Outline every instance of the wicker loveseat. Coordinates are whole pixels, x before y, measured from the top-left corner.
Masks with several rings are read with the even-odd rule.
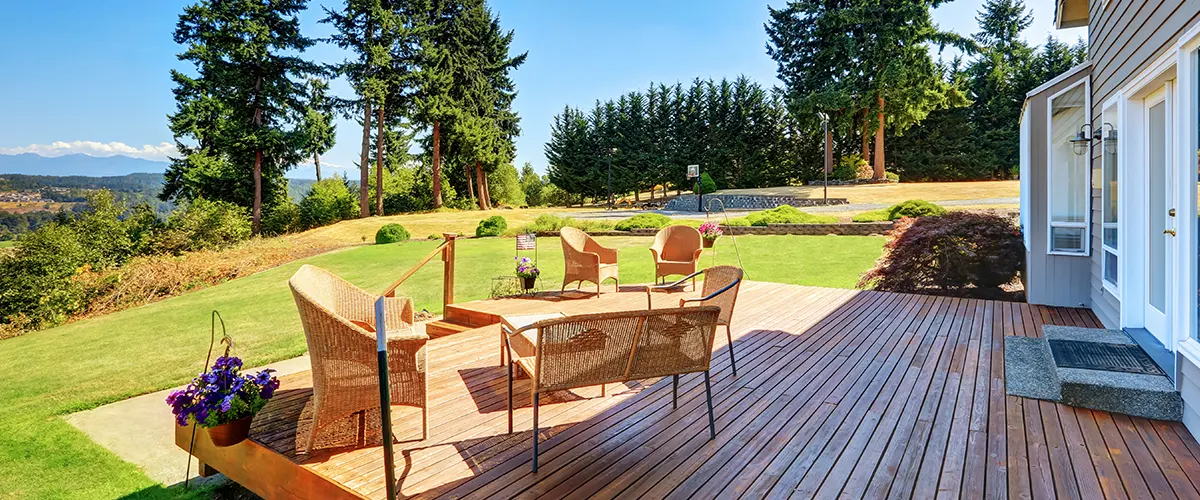
[[[721,308],[710,306],[684,308],[602,313],[570,316],[539,321],[505,336],[508,359],[508,401],[509,433],[513,430],[513,388],[514,364],[530,375],[533,413],[533,471],[537,470],[539,396],[545,392],[668,376],[674,376],[673,395],[677,396],[678,375],[703,371],[709,414],[710,437],[715,438],[709,372],[715,331]]]
[[[303,325],[312,367],[313,396],[302,413],[297,435],[297,451],[303,453],[320,448],[373,444],[382,442],[377,344],[374,325],[376,297],[325,270],[305,264],[292,277],[289,282]],[[409,298],[386,298],[385,305],[390,394],[393,405],[422,407],[423,438],[427,436],[427,335],[413,331],[413,304]]]

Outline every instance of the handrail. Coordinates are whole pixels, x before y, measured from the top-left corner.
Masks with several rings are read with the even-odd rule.
[[[441,254],[443,263],[443,293],[444,305],[453,304],[455,245],[457,233],[443,233],[444,241],[417,264],[404,273],[399,279],[394,282],[381,294],[386,297],[394,297],[396,289],[436,256]]]

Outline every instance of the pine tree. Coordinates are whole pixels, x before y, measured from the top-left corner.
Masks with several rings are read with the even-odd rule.
[[[203,0],[188,7],[181,14],[174,33],[175,42],[188,47],[177,57],[194,65],[196,77],[172,70],[178,111],[168,118],[181,154],[169,168],[161,197],[165,200],[177,199],[214,198],[251,206],[254,233],[260,232],[264,199],[275,200],[287,188],[283,173],[301,160],[303,141],[296,127],[301,120],[305,76],[316,72],[316,66],[298,55],[314,43],[300,33],[297,14],[305,9],[304,0],[238,1]],[[180,138],[193,139],[194,145],[185,144]]]
[[[336,142],[336,128],[333,122],[333,103],[327,94],[328,90],[328,83],[318,78],[311,78],[308,83],[302,130],[304,141],[303,154],[311,157],[314,163],[317,181],[321,180],[320,156],[332,148]]]
[[[1026,94],[1036,83],[1028,82],[1026,76],[1032,63],[1034,52],[1019,36],[1031,24],[1032,18],[1021,0],[989,0],[977,17],[981,30],[972,37],[980,47],[977,58],[966,70],[965,80],[973,103],[968,110],[977,146],[976,157],[981,166],[970,168],[962,174],[968,176],[1004,177],[1018,162],[1020,110]]]

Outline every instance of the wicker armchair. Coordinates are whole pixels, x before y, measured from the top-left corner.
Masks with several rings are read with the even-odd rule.
[[[652,309],[651,293],[658,291],[678,290],[689,279],[693,280],[700,274],[704,275],[703,287],[701,297],[680,299],[680,308],[690,304],[695,304],[703,306],[715,306],[720,308],[720,313],[717,324],[726,327],[729,353],[732,373],[736,377],[736,364],[730,324],[744,272],[739,267],[727,266],[714,266],[687,276],[674,283],[663,285],[646,287],[648,309]]]
[[[297,435],[297,452],[302,453],[321,448],[374,444],[382,443],[377,345],[374,323],[376,297],[325,270],[305,264],[292,277],[289,282],[302,322],[312,365],[313,397],[302,413]],[[423,439],[427,436],[427,335],[413,331],[413,305],[409,298],[386,298],[385,308],[391,404],[422,407]]]
[[[617,258],[617,249],[612,249],[601,246],[592,238],[582,231],[571,227],[563,227],[559,233],[564,254],[565,268],[562,290],[570,283],[587,281],[597,283],[597,295],[601,294],[600,283],[610,278],[615,281],[619,289],[619,284]]]
[[[692,227],[675,225],[663,228],[656,234],[654,243],[650,249],[655,261],[655,280],[671,275],[691,275],[696,272],[698,263],[702,252],[702,238],[698,230]],[[693,279],[693,290],[696,285]]]
[[[677,399],[678,375],[703,371],[709,413],[710,437],[715,439],[709,373],[716,323],[720,314],[719,307],[705,307],[601,313],[546,319],[515,331],[505,337],[505,346],[508,350],[508,402],[509,432],[513,432],[513,381],[515,364],[530,375],[533,412],[533,471],[537,472],[539,396],[545,392],[661,377],[673,375],[673,394]]]

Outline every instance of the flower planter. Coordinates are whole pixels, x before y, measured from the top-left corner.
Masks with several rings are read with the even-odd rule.
[[[221,447],[227,447],[235,445],[247,439],[253,417],[253,415],[242,418],[206,429],[214,446]]]
[[[716,240],[714,239],[708,239],[706,238],[702,240],[702,247],[705,248],[712,248]]]
[[[523,287],[526,291],[534,289],[536,285],[536,277],[521,277]]]

